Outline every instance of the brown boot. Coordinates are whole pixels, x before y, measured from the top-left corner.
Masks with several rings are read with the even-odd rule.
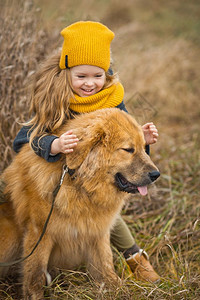
[[[159,276],[154,270],[149,261],[149,259],[148,255],[144,250],[140,249],[139,252],[136,253],[129,257],[126,261],[137,280],[143,281],[147,281],[153,283],[157,283],[160,281],[160,277]]]

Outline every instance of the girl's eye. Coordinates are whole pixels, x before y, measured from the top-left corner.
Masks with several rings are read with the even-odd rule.
[[[97,75],[94,77],[99,78],[100,78],[104,75],[99,74],[101,75]]]
[[[85,78],[85,76],[83,75],[79,75],[76,77],[81,78]]]
[[[121,149],[129,153],[134,153],[134,148],[123,148]]]

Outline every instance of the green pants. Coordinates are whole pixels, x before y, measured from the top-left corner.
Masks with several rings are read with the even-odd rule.
[[[121,216],[119,216],[116,222],[114,227],[111,232],[111,242],[119,251],[123,251],[128,249],[135,245],[135,241],[128,227],[124,221]]]
[[[125,222],[123,220],[121,216],[119,216],[113,229],[111,232],[111,242],[119,251],[123,251],[132,247],[135,243],[134,239],[131,234],[129,229]],[[7,200],[5,200],[3,192],[5,187],[5,184],[1,177],[0,178],[0,204],[2,204]]]

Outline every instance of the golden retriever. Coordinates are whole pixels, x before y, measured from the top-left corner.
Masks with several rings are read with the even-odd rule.
[[[11,164],[4,172],[3,176],[7,185],[6,192],[9,197],[8,202],[0,206],[0,263],[14,260],[29,254],[39,239],[50,210],[55,187],[59,184],[63,166],[66,164],[74,173],[65,175],[63,182],[56,197],[54,208],[45,233],[40,243],[32,255],[22,263],[23,287],[24,298],[34,300],[43,298],[43,286],[50,281],[50,273],[53,268],[73,269],[84,263],[92,276],[98,281],[117,282],[118,278],[114,270],[113,261],[109,237],[110,231],[114,224],[129,193],[139,192],[144,195],[147,191],[147,186],[159,177],[159,171],[145,152],[145,142],[141,128],[131,116],[118,109],[114,108],[100,110],[90,113],[81,115],[67,122],[59,132],[55,132],[58,136],[71,128],[79,139],[78,145],[71,154],[63,155],[59,162],[49,163],[35,154],[28,144],[24,145],[22,149]],[[6,274],[7,268],[0,267],[0,275]]]

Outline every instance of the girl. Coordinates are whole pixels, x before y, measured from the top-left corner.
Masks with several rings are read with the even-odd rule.
[[[61,153],[70,154],[76,146],[78,142],[78,138],[73,133],[73,128],[59,137],[51,134],[67,120],[76,114],[90,112],[98,109],[114,107],[127,111],[123,102],[124,90],[116,75],[111,72],[110,65],[110,46],[111,42],[114,37],[114,33],[101,23],[88,21],[86,22],[77,22],[65,28],[61,33],[64,38],[64,41],[61,54],[56,55],[48,60],[36,74],[32,91],[30,112],[32,116],[31,120],[21,129],[14,141],[14,151],[19,152],[23,144],[29,142],[35,153],[50,162],[54,162],[60,159]],[[119,218],[111,235],[111,241],[118,250],[123,252],[129,266],[137,279],[155,282],[160,278],[150,264],[147,254],[137,246],[127,226],[121,217]],[[147,146],[156,142],[158,137],[157,129],[153,123],[147,123],[142,127]]]

